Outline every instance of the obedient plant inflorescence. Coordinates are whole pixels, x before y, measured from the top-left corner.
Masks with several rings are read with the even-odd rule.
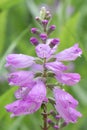
[[[76,123],[78,117],[81,117],[81,113],[75,109],[77,108],[78,102],[75,98],[63,89],[64,84],[65,85],[72,86],[76,84],[80,81],[80,75],[77,73],[71,73],[67,72],[68,68],[67,66],[63,64],[63,61],[72,61],[82,54],[82,50],[78,47],[78,43],[69,48],[56,54],[57,47],[59,47],[60,41],[58,38],[49,38],[50,34],[56,29],[56,25],[49,25],[51,18],[51,13],[44,8],[46,7],[42,7],[40,13],[40,17],[36,17],[36,21],[40,24],[41,28],[41,30],[37,28],[33,28],[31,29],[31,33],[35,36],[30,38],[30,42],[35,46],[35,50],[37,57],[28,56],[23,54],[9,54],[6,58],[7,63],[6,64],[7,68],[9,66],[16,68],[16,71],[12,73],[8,76],[9,85],[15,86],[19,86],[18,90],[15,92],[15,96],[17,100],[14,102],[5,106],[5,107],[7,111],[12,113],[11,117],[29,114],[31,114],[35,112],[39,109],[41,108],[42,112],[41,114],[43,117],[44,125],[40,127],[43,130],[48,130],[50,126],[54,128],[53,129],[57,130],[65,126],[71,122],[72,123]],[[53,96],[49,98],[49,94],[47,94],[47,89],[51,92]],[[49,104],[53,105],[51,109],[49,113],[48,108]],[[29,68],[29,70],[24,70],[24,68]]]

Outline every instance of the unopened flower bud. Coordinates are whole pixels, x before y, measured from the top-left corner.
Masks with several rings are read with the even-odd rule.
[[[59,129],[59,126],[58,125],[54,125],[54,129],[57,130]]]
[[[49,24],[48,23],[48,20],[42,20],[42,24],[45,25]]]
[[[53,122],[52,121],[51,119],[47,119],[47,121],[49,124]]]
[[[37,21],[40,20],[40,19],[37,15],[35,18]]]
[[[40,19],[43,20],[45,18],[46,14],[46,8],[44,7],[42,7],[40,11]]]
[[[44,19],[46,20],[42,20],[42,23],[44,30],[45,33],[47,29],[48,20]]]
[[[54,118],[56,115],[55,111],[51,110],[50,113]]]
[[[53,121],[51,119],[47,119],[48,124],[53,127],[55,125]]]
[[[56,28],[56,26],[55,25],[51,25],[50,28],[50,30],[54,31]]]
[[[48,11],[47,10],[46,15],[49,15],[50,13],[50,11]]]
[[[55,118],[57,120],[58,120],[62,117],[60,115],[56,115]]]
[[[47,33],[48,35],[52,33],[56,28],[56,26],[55,25],[51,25],[49,28]]]
[[[42,25],[42,20],[38,17],[35,18],[37,22],[41,25]]]
[[[58,44],[59,44],[60,40],[57,38],[55,38],[51,41],[50,46],[53,47]]]
[[[33,28],[32,27],[31,32],[35,34],[37,32],[37,28]]]
[[[68,123],[67,122],[63,122],[63,124],[61,124],[61,128],[66,126]]]
[[[40,36],[41,40],[46,41],[47,37],[47,34],[41,33]]]
[[[46,11],[46,19],[49,20],[50,20],[52,16],[50,12],[51,11]]]
[[[37,44],[38,46],[39,42],[37,38],[33,37],[31,37],[30,40],[31,43],[36,46]]]
[[[31,33],[39,35],[40,33],[40,31],[36,28],[32,28],[31,31]]]
[[[50,114],[53,114],[55,112],[52,110],[51,109]]]

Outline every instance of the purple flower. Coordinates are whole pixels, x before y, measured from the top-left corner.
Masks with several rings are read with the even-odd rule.
[[[26,96],[21,97],[24,99],[18,100],[16,101],[11,104],[9,104],[6,106],[4,107],[8,110],[7,111],[12,113],[11,116],[12,117],[22,115],[31,114],[35,112],[40,108],[42,103],[46,97],[46,87],[44,83],[39,78],[36,82],[36,83]]]
[[[38,46],[37,44],[36,50],[37,56],[41,58],[50,58],[52,53],[51,50],[50,46],[46,44],[39,44]]]
[[[9,54],[6,58],[7,64],[6,62],[6,67],[11,66],[17,68],[23,68],[30,67],[34,62],[34,58],[32,56],[28,56],[23,54]]]
[[[14,85],[24,87],[32,87],[30,86],[34,83],[33,80],[34,76],[33,72],[29,71],[19,71],[17,72],[16,72],[9,74],[8,81],[9,81],[9,85]]]
[[[54,88],[53,92],[54,94],[56,104],[55,107],[57,111],[64,120],[68,123],[70,122],[75,123],[77,120],[77,118],[82,116],[81,113],[76,110],[77,104],[78,106],[78,101],[75,99],[68,93],[64,91],[59,88]]]
[[[73,86],[74,85],[80,81],[80,75],[77,73],[64,73],[60,72],[55,74],[57,75],[55,76],[58,81],[63,84],[70,85],[68,86]]]
[[[18,100],[14,102],[10,104],[9,104],[6,106],[5,107],[7,111],[12,113],[11,116],[11,117],[23,115],[31,114],[35,112],[40,108],[41,104],[39,101],[39,103],[31,100]]]
[[[5,107],[7,111],[12,113],[11,117],[29,114],[31,114],[35,112],[40,108],[42,108],[43,112],[42,113],[43,119],[45,122],[44,118],[46,113],[46,119],[47,123],[53,127],[55,129],[59,129],[65,126],[70,122],[74,123],[76,122],[78,117],[81,117],[81,113],[76,110],[77,104],[78,106],[78,101],[75,99],[68,93],[59,88],[54,87],[59,83],[60,85],[65,84],[70,86],[74,85],[80,81],[80,75],[76,73],[67,73],[68,67],[61,62],[64,61],[70,61],[74,60],[79,56],[82,54],[82,50],[78,47],[78,43],[73,46],[60,52],[57,54],[55,54],[60,41],[58,38],[53,38],[49,39],[49,35],[55,30],[56,26],[54,25],[49,26],[51,15],[49,11],[46,11],[45,7],[43,7],[40,12],[40,17],[35,18],[42,27],[40,31],[38,28],[32,28],[31,31],[32,33],[37,35],[38,39],[34,37],[30,37],[30,42],[35,46],[35,50],[37,55],[37,57],[28,56],[23,54],[9,54],[6,59],[7,63],[6,64],[7,68],[9,66],[15,68],[15,72],[11,73],[8,78],[9,84],[9,85],[18,86],[18,90],[16,90],[15,95],[15,96],[17,100],[14,102],[5,106]],[[47,105],[47,103],[52,103],[50,104],[55,105],[56,111],[53,111],[49,112],[49,115],[54,117],[59,122],[62,117],[65,121],[60,123],[59,127],[54,121],[48,120],[48,113],[46,109]],[[55,100],[50,98],[46,98],[46,89],[48,88],[53,89],[54,96]],[[57,84],[50,82],[49,78],[54,78],[55,82],[55,79],[59,81]],[[27,70],[20,70],[23,68],[27,68]],[[43,130],[45,127],[45,123],[42,128]],[[58,113],[55,112],[57,111]]]
[[[75,44],[75,45],[69,48],[64,50],[65,51],[62,51],[57,54],[56,54],[55,58],[56,57],[58,61],[70,61],[74,60],[79,56],[82,54],[82,50],[78,47],[78,44]]]
[[[45,64],[45,66],[48,70],[52,70],[54,72],[59,73],[57,72],[61,73],[58,71],[63,71],[67,70],[67,67],[60,62],[56,61],[54,62],[49,62]]]
[[[36,81],[36,83],[32,89],[27,96],[27,98],[33,100],[37,102],[41,102],[45,100],[43,99],[46,99],[46,87],[44,83],[44,82],[39,79],[39,80]]]
[[[35,85],[32,84],[28,87],[20,87],[15,93],[16,100],[17,99],[22,99],[26,97],[26,94],[27,96],[29,92],[33,87]]]
[[[37,63],[33,64],[30,68],[31,71],[35,73],[39,72],[43,72],[43,66],[39,64],[35,64]]]

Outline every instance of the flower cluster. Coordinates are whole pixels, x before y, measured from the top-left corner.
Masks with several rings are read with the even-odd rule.
[[[63,64],[63,61],[72,61],[74,60],[82,54],[82,50],[80,49],[78,44],[76,44],[69,48],[62,51],[57,54],[55,53],[57,48],[58,46],[59,48],[60,40],[57,38],[49,38],[50,34],[56,29],[56,26],[54,25],[49,26],[50,18],[51,20],[51,15],[49,11],[48,11],[44,8],[43,7],[40,13],[40,17],[36,17],[37,22],[42,26],[43,32],[36,28],[32,28],[31,31],[35,36],[30,38],[30,42],[35,46],[35,50],[37,57],[28,56],[23,54],[9,54],[6,58],[6,67],[10,66],[16,68],[16,72],[9,74],[8,79],[9,85],[14,86],[19,86],[19,89],[15,92],[15,96],[17,100],[14,102],[5,106],[8,112],[12,112],[11,117],[29,114],[31,114],[35,112],[44,104],[50,103],[49,97],[47,97],[47,93],[46,90],[49,89],[53,90],[54,100],[53,106],[56,108],[57,115],[55,115],[57,119],[63,118],[66,123],[67,124],[71,122],[74,123],[76,122],[78,117],[81,117],[81,113],[76,110],[77,104],[78,106],[78,101],[71,96],[73,95],[71,95],[63,89],[60,87],[63,85],[73,86],[74,85],[80,81],[80,75],[77,73],[71,73],[67,72],[68,68],[67,66]],[[53,84],[49,83],[49,78],[51,78],[56,79],[57,83],[58,84]],[[53,128],[57,129],[60,127],[54,124]],[[48,124],[52,124],[51,121],[48,121]],[[24,68],[27,68],[27,70],[24,70]]]

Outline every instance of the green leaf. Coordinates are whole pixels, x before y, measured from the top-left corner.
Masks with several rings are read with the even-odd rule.
[[[15,94],[13,94],[16,89],[14,86],[13,88],[12,88],[5,93],[1,96],[0,97],[0,119],[3,118],[6,114],[7,113],[4,107],[6,106],[4,105],[6,105],[10,103],[11,103],[12,99],[13,101],[13,95]]]
[[[28,26],[17,38],[13,41],[5,53],[0,61],[0,71],[1,71],[5,63],[5,59],[7,55],[13,51],[19,42],[19,41],[28,31]]]
[[[7,19],[7,13],[9,12],[5,11],[1,13],[0,14],[0,56],[1,56],[4,48],[5,38],[6,25]]]
[[[22,0],[0,0],[0,11],[1,11],[5,10],[19,3],[20,2],[24,1]]]
[[[78,40],[76,34],[76,27],[78,19],[78,16],[80,15],[77,14],[75,15],[71,18],[70,17],[70,21],[69,19],[62,28],[62,30],[59,37],[61,42],[61,43],[58,49],[61,50],[67,48],[71,46],[77,42],[78,42]]]
[[[33,17],[35,17],[39,15],[39,11],[34,1],[32,0],[25,0],[27,1],[27,5],[29,10],[31,13]]]
[[[79,100],[82,104],[83,105],[87,106],[87,93],[80,85],[76,85],[71,88],[74,92],[75,93]]]

